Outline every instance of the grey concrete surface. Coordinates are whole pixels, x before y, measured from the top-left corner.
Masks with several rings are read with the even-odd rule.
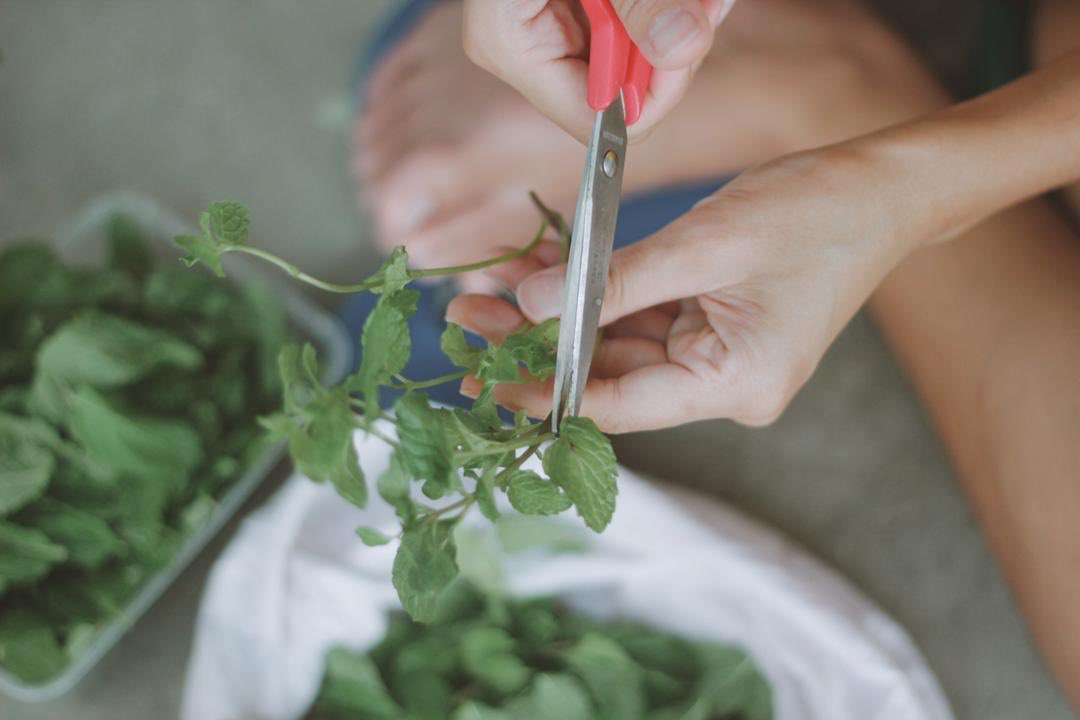
[[[190,217],[212,199],[231,196],[252,205],[258,242],[335,278],[357,277],[375,260],[346,172],[347,82],[359,44],[389,0],[186,0],[0,0],[0,238],[54,232],[86,199],[117,188],[140,190]],[[907,626],[938,674],[961,720],[1063,719],[1072,717],[1045,670],[922,412],[866,317],[860,317],[842,336],[782,422],[763,431],[714,422],[620,439],[617,451],[625,464],[716,495],[781,528],[849,577]],[[197,600],[209,566],[228,536],[215,542],[80,687],[63,700],[31,706],[0,699],[2,720],[141,720],[176,717]],[[920,36],[920,46],[952,77],[964,77],[960,57],[972,39],[962,26],[974,3],[952,2],[940,17],[937,3],[877,1],[890,16]],[[271,492],[271,482],[248,509]]]

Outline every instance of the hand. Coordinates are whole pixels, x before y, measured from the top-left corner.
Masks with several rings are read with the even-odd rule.
[[[578,0],[466,0],[464,34],[465,51],[475,63],[511,84],[547,116],[584,143],[589,136],[595,115],[586,102],[588,39],[588,24]],[[714,31],[732,7],[734,0],[612,0],[613,6],[634,42],[656,69],[640,120],[631,129],[631,138],[643,136],[673,108],[685,93],[693,73],[709,51]]]
[[[707,418],[730,418],[748,425],[763,425],[775,420],[813,371],[826,349],[887,273],[914,247],[921,234],[908,217],[900,221],[905,203],[903,177],[882,158],[839,147],[786,157],[747,172],[660,233],[614,254],[601,321],[604,328],[581,411],[610,433],[660,428]],[[517,291],[518,307],[495,297],[468,295],[454,299],[447,318],[494,340],[516,329],[525,318],[535,323],[560,314],[564,270],[549,247],[530,258],[496,270],[496,278]],[[496,400],[513,409],[524,408],[540,418],[550,411],[552,384],[503,386]],[[470,378],[461,390],[475,396],[480,386]]]

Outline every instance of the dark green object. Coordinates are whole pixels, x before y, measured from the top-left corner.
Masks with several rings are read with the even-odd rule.
[[[392,618],[385,638],[367,654],[338,647],[329,653],[321,689],[305,720],[412,720],[417,717],[454,720],[772,720],[772,690],[751,659],[740,648],[710,643],[696,643],[636,623],[595,621],[575,613],[552,599],[518,600],[486,596],[463,582],[455,583],[452,603],[446,595],[437,621],[425,626],[400,615]]]
[[[271,293],[217,281],[208,273],[184,271],[178,262],[159,261],[138,225],[123,215],[109,222],[107,259],[103,267],[91,269],[66,265],[45,242],[18,242],[0,254],[0,444],[0,667],[26,683],[43,684],[58,676],[158,570],[172,559],[187,536],[203,527],[226,492],[247,468],[259,439],[256,417],[277,408],[281,392],[275,357],[287,338],[285,316]],[[225,206],[211,219],[212,231],[232,240],[246,232],[246,213],[239,206]],[[341,476],[345,491],[358,486]]]

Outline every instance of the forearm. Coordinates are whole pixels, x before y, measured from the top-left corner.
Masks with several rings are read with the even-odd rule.
[[[894,218],[898,240],[910,249],[953,237],[1007,207],[1080,178],[1080,51],[1074,51],[1040,70],[987,95],[853,141],[840,151],[857,156],[875,165],[877,177],[885,178],[881,192],[889,197],[889,214]]]

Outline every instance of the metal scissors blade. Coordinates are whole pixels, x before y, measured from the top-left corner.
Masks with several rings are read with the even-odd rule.
[[[612,251],[621,191],[623,169],[628,142],[624,100],[621,93],[606,109],[598,112],[587,151],[584,172],[575,213],[558,345],[552,411],[552,428],[557,434],[563,414],[576,415],[579,411],[593,356]]]

